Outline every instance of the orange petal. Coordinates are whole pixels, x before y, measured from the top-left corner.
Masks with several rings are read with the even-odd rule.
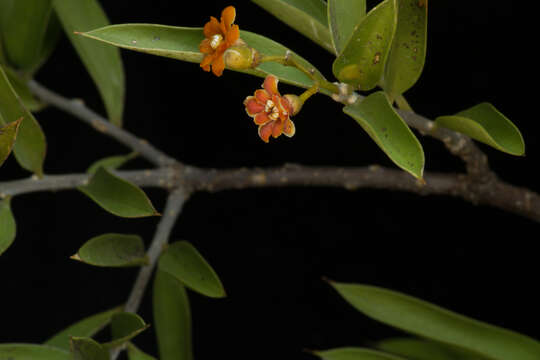
[[[272,136],[275,138],[282,134],[284,123],[283,121],[274,121],[274,125],[272,131]]]
[[[265,107],[264,105],[258,102],[254,96],[250,96],[245,99],[244,103],[246,110],[246,111],[250,116],[254,116],[259,113],[264,111]]]
[[[256,115],[254,118],[254,122],[258,125],[263,125],[267,123],[271,122],[271,120],[265,112],[261,112],[257,114]]]
[[[209,54],[215,51],[214,50],[212,47],[211,47],[209,39],[205,39],[203,40],[202,40],[199,46],[199,49],[201,53]]]
[[[295,126],[293,122],[289,119],[285,122],[283,129],[283,134],[289,137],[292,137],[295,133]]]
[[[226,43],[230,46],[239,39],[240,35],[239,25],[233,25],[230,30],[226,33],[225,37]]]
[[[267,101],[271,99],[271,97],[266,90],[262,89],[260,89],[255,91],[255,96],[259,102],[263,103],[261,104],[266,104]]]
[[[275,95],[279,95],[278,88],[278,82],[279,82],[278,78],[272,75],[268,75],[265,79],[263,84],[263,88],[267,90],[269,94]]]
[[[201,68],[206,71],[210,71],[210,65],[212,62],[214,58],[213,54],[207,54],[209,55],[205,55],[200,65]]]
[[[226,28],[226,30],[229,30],[231,26],[234,22],[235,21],[236,11],[234,7],[232,6],[228,6],[222,11],[221,18],[221,22]]]
[[[268,143],[271,135],[274,122],[270,122],[266,124],[259,126],[258,131],[258,133],[260,137],[264,142]]]
[[[286,98],[282,97],[280,97],[279,106],[280,104],[280,110],[289,114],[289,115],[292,114],[292,110],[289,102]]]
[[[209,22],[206,23],[204,27],[203,32],[206,38],[209,38],[216,34],[222,34],[220,24],[216,18],[215,17],[211,17]]]
[[[212,71],[217,77],[221,76],[225,68],[225,66],[223,56],[222,54],[219,54],[214,60],[212,63]]]

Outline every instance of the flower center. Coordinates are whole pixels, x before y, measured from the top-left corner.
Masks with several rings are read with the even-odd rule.
[[[223,39],[223,36],[219,34],[216,34],[211,37],[210,45],[214,50],[219,46]]]
[[[279,110],[272,100],[267,100],[265,107],[265,112],[269,113],[269,118],[273,120],[277,120],[279,117]]]

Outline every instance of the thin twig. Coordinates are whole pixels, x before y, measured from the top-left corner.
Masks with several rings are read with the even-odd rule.
[[[176,160],[163,153],[145,140],[139,138],[127,131],[114,125],[98,114],[86,107],[82,101],[78,100],[70,100],[52,91],[33,80],[28,83],[30,89],[40,100],[57,108],[71,114],[77,118],[92,126],[94,129],[115,139],[141,155],[152,163],[158,166],[167,166],[177,164]]]

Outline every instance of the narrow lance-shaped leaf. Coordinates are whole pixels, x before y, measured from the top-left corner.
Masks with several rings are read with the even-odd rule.
[[[453,346],[437,342],[413,338],[391,338],[377,343],[376,347],[383,351],[413,360],[489,360],[484,357]]]
[[[216,298],[225,297],[226,294],[222,284],[215,272],[202,256],[191,244],[186,241],[180,241],[172,244],[163,252],[159,260],[159,269],[168,273],[180,281],[187,287],[195,291],[207,296]]]
[[[315,351],[314,354],[324,360],[406,360],[406,359],[394,355],[388,354],[378,351],[363,348],[346,347],[342,348],[339,348],[322,351]]]
[[[203,54],[199,52],[199,44],[204,38],[202,28],[177,27],[152,24],[122,24],[104,27],[87,32],[80,35],[125,49],[142,52],[154,55],[167,57],[189,62],[200,63],[203,58]],[[299,87],[308,88],[313,85],[313,81],[306,75],[294,67],[281,65],[275,62],[268,62],[261,64],[257,69],[239,70],[243,72],[265,78],[268,73],[276,76],[282,81]],[[261,53],[270,56],[284,56],[289,49],[278,43],[263,36],[246,31],[241,31],[241,38]],[[291,51],[294,59],[307,69],[314,69],[314,76],[324,79],[323,75],[311,64]]]
[[[22,119],[22,118],[3,126],[0,125],[0,167],[5,161],[11,152],[12,149],[15,142]]]
[[[78,188],[93,200],[105,210],[115,215],[128,218],[152,216],[159,215],[146,195],[141,189],[127,181],[120,178],[112,174],[101,166],[92,177],[87,185]]]
[[[46,105],[35,97],[34,96],[29,88],[27,83],[24,77],[18,75],[12,70],[6,67],[4,70],[9,81],[12,86],[14,91],[18,95],[24,106],[28,111],[32,112],[36,112],[44,108]]]
[[[353,33],[355,28],[366,15],[366,0],[328,0],[328,21],[331,35],[336,54],[340,54],[346,45]]]
[[[132,153],[125,155],[113,156],[104,158],[99,160],[95,162],[87,169],[87,173],[94,174],[100,166],[101,167],[111,170],[117,169],[123,165],[128,161],[136,157],[138,153],[132,152]]]
[[[103,344],[103,346],[110,349],[122,345],[136,336],[149,327],[139,315],[133,313],[121,312],[113,315],[111,320],[112,340],[109,342]]]
[[[137,235],[131,235],[110,233],[95,237],[87,241],[71,258],[94,266],[113,267],[139,266],[148,264],[148,260],[145,254],[144,244],[142,238]]]
[[[80,337],[73,337],[70,339],[71,347],[71,351],[73,356],[73,360],[109,360],[109,353],[107,349],[103,346],[94,340],[90,338]]]
[[[396,112],[391,105],[386,95],[382,92],[376,92],[361,100],[352,105],[347,106],[342,110],[357,121],[368,134],[396,165],[418,178],[422,178],[424,163],[424,155],[422,147],[416,137],[407,125]]]
[[[109,25],[106,15],[97,0],[53,0],[53,6],[66,33],[98,89],[105,105],[110,121],[116,125],[121,127],[124,106],[125,86],[124,70],[120,55],[119,50],[84,38],[73,33],[82,32]]]
[[[523,138],[518,128],[492,105],[488,103],[481,103],[455,115],[438,117],[435,121],[437,125],[462,133],[499,150],[514,155],[525,155],[525,146]]]
[[[60,38],[62,32],[62,28],[57,15],[55,11],[53,10],[50,15],[49,20],[45,32],[42,45],[38,59],[37,63],[30,69],[29,73],[32,75],[37,72],[42,65],[46,62],[56,47]]]
[[[435,305],[407,295],[385,289],[367,285],[337,283],[331,282],[331,284],[345,300],[362,313],[383,323],[423,337],[463,348],[485,356],[493,360],[537,360],[540,353],[540,342],[524,335],[472,319],[439,307]]]
[[[0,256],[4,253],[14,241],[16,234],[16,224],[11,210],[10,197],[0,200]]]
[[[3,18],[0,24],[2,28],[4,47],[9,63],[18,68],[23,69],[27,69],[36,64],[40,59],[40,53],[45,33],[51,12],[51,0],[2,0],[11,3],[9,14]]]
[[[38,176],[42,176],[43,172],[43,166],[46,150],[46,146],[45,137],[38,123],[30,112],[25,108],[16,92],[11,85],[2,67],[0,65],[0,125],[5,125],[10,122],[23,118],[23,121],[20,126],[16,142],[14,146],[14,154],[17,160],[22,167],[37,174]]]
[[[398,0],[397,25],[391,48],[386,65],[384,80],[384,89],[394,98],[403,93],[413,86],[421,75],[424,65],[426,53],[427,35],[427,22],[428,0]]]
[[[27,360],[73,360],[71,354],[67,351],[46,345],[28,344],[22,344],[19,343],[15,344],[0,344],[0,359]]]
[[[326,4],[321,0],[252,0],[257,4],[283,22],[307,37],[330,52],[335,54],[335,50],[332,45],[331,38],[327,24],[327,19]]]
[[[118,313],[122,311],[122,307],[118,307],[87,317],[71,325],[55,335],[45,342],[44,344],[68,350],[70,349],[70,337],[92,337],[109,323],[113,314]]]
[[[186,290],[182,284],[175,278],[171,275],[158,269],[155,276],[153,287],[153,310],[154,326],[157,339],[160,360],[193,360],[191,329],[191,315],[189,301]]]
[[[396,13],[396,0],[385,0],[369,12],[357,26],[340,55],[333,63],[333,74],[341,81],[350,84],[362,90],[372,90],[380,81],[383,74],[387,57],[395,31],[397,18]]]
[[[129,360],[156,360],[156,358],[145,353],[134,345],[133,343],[128,343],[127,350]]]

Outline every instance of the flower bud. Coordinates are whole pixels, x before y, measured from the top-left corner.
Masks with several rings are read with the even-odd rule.
[[[299,96],[292,94],[287,94],[283,96],[288,102],[290,106],[291,110],[291,114],[289,115],[293,116],[297,114],[301,109],[303,105],[303,103],[300,98]]]
[[[254,68],[258,65],[260,56],[257,50],[250,47],[242,41],[238,41],[236,44],[230,47],[225,51],[223,56],[225,64],[229,68],[238,70],[245,69]]]

